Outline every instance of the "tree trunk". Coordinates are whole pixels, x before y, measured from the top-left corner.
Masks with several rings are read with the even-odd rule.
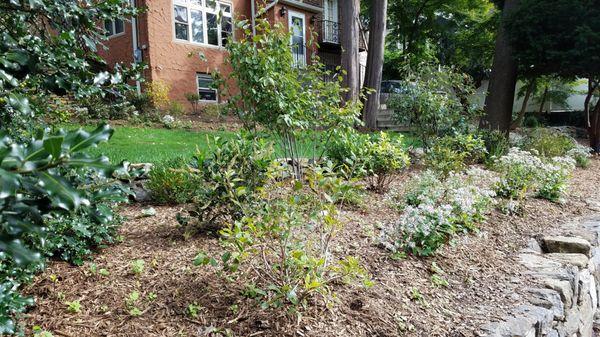
[[[538,113],[538,116],[542,116],[544,111],[544,107],[546,103],[549,89],[548,85],[547,87],[546,85],[542,96]]]
[[[341,68],[346,71],[344,78],[343,84],[348,90],[345,99],[347,102],[356,101],[359,95],[359,60],[358,49],[359,35],[358,16],[359,14],[357,0],[340,0],[341,30],[341,45],[342,49],[341,60]]]
[[[517,64],[513,56],[513,50],[509,43],[507,33],[503,25],[500,25],[496,39],[495,52],[488,92],[485,102],[485,115],[480,124],[480,128],[485,128],[493,130],[499,130],[503,132],[508,133],[511,124],[516,82],[517,82]],[[502,17],[506,17],[517,6],[520,0],[505,0]]]
[[[590,117],[591,122],[588,131],[590,143],[590,147],[592,148],[594,153],[600,153],[600,101],[597,102],[593,111]]]
[[[368,54],[365,74],[364,87],[373,90],[367,94],[363,112],[365,126],[369,129],[373,130],[377,128],[377,117],[379,109],[382,74],[384,58],[385,38],[387,11],[387,0],[374,1],[371,10],[369,28],[369,37]]]
[[[529,101],[534,88],[535,88],[535,84],[536,80],[535,79],[531,79],[527,87],[525,95],[523,101],[521,109],[517,117],[513,122],[511,125],[511,130],[513,130],[521,126],[524,120],[524,119]]]

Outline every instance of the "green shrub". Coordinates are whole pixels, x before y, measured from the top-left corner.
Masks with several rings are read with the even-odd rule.
[[[538,128],[531,131],[527,136],[524,141],[522,148],[527,151],[536,151],[538,155],[549,158],[553,157],[564,156],[571,150],[576,147],[577,143],[573,138],[559,131],[546,128]]]
[[[147,187],[151,193],[152,199],[157,202],[163,204],[179,204],[192,202],[194,198],[202,187],[203,181],[201,177],[196,173],[192,172],[190,165],[191,161],[178,157],[155,165],[150,172]]]
[[[389,135],[383,132],[377,135],[373,136],[351,132],[339,134],[333,141],[329,143],[326,149],[326,155],[334,164],[335,168],[345,176],[349,178],[354,177],[366,177],[368,188],[379,192],[386,191],[392,182],[396,173],[409,166],[409,159],[408,155],[404,149],[401,136],[391,139]]]
[[[560,201],[566,190],[568,181],[576,165],[576,161],[569,157],[554,157],[544,165],[540,174],[540,185],[536,196],[553,201]]]
[[[189,213],[192,219],[179,217],[179,222],[190,229],[192,225],[198,229],[205,229],[220,228],[223,223],[242,218],[244,205],[253,202],[263,186],[271,178],[273,165],[273,149],[272,145],[262,140],[239,136],[235,139],[223,140],[216,137],[213,145],[206,151],[197,153],[197,168],[195,175],[202,181],[194,199],[194,207]]]
[[[348,180],[338,176],[335,172],[333,165],[329,162],[323,167],[316,167],[308,171],[307,175],[311,188],[321,190],[328,195],[328,200],[338,205],[359,206],[364,197],[364,187],[359,184],[356,178],[352,178]],[[318,186],[313,186],[314,183]]]
[[[330,247],[342,227],[338,211],[327,193],[321,190],[319,182],[309,182],[311,188],[304,188],[300,182],[293,182],[291,187],[276,183],[275,188],[286,190],[293,190],[292,194],[266,193],[266,199],[246,211],[244,217],[232,223],[220,231],[221,237],[220,243],[225,251],[220,257],[214,258],[201,251],[194,260],[195,265],[211,265],[219,268],[219,272],[227,279],[241,282],[245,289],[243,294],[255,299],[263,309],[284,307],[295,313],[319,302],[315,300],[323,300],[330,305],[332,298],[331,288],[334,283],[341,282],[369,286],[371,282],[366,271],[359,263],[357,259],[351,256],[340,258],[330,252]],[[304,200],[313,200],[305,204]]]
[[[546,158],[536,156],[536,152],[530,152],[519,150],[513,147],[508,154],[500,158],[495,164],[495,168],[501,175],[501,180],[497,183],[496,190],[498,195],[519,201],[525,198],[529,192],[536,193],[539,197],[554,201],[558,201],[563,195],[566,189],[567,183],[576,165],[576,161],[569,157],[560,157]]]
[[[190,93],[185,93],[184,95],[187,101],[191,104],[193,109],[193,112],[196,116],[199,112],[199,105],[200,97],[198,93],[192,93],[194,92]]]
[[[508,139],[504,133],[500,131],[496,130],[479,130],[480,136],[484,141],[487,152],[485,159],[485,164],[490,164],[497,159],[504,155],[508,153],[510,149],[510,143]]]
[[[392,95],[388,101],[388,106],[394,110],[394,118],[397,122],[409,125],[426,147],[431,147],[433,139],[455,133],[468,133],[470,124],[481,113],[469,104],[464,104],[474,92],[474,87],[467,75],[459,73],[451,68],[434,65],[424,65],[416,71],[409,71],[403,85],[402,93]]]
[[[186,111],[184,105],[181,103],[177,101],[171,101],[168,106],[167,113],[173,116],[180,116],[185,115]]]
[[[404,200],[401,204],[402,215],[399,221],[385,231],[382,242],[385,247],[396,253],[399,250],[421,256],[432,255],[455,234],[460,231],[466,232],[476,230],[478,224],[484,221],[494,202],[493,198],[495,194],[492,188],[496,179],[492,172],[473,168],[464,173],[457,174],[453,173],[448,178],[444,179],[431,171],[426,171],[411,180],[408,185]]]
[[[478,163],[484,158],[487,153],[483,139],[471,134],[457,134],[453,136],[446,136],[435,141],[433,145],[426,154],[425,159],[425,164],[432,169],[447,176],[450,172],[460,172],[465,169],[467,165]]]
[[[591,153],[592,152],[591,148],[577,144],[576,147],[570,150],[566,153],[566,155],[572,158],[576,161],[576,166],[579,167],[586,168],[588,167],[590,163]]]

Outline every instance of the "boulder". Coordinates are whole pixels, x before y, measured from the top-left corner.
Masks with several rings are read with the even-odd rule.
[[[545,236],[542,240],[542,247],[546,253],[576,253],[583,254],[589,257],[591,249],[591,244],[587,240],[580,238],[576,237],[556,236]]]
[[[590,259],[586,255],[577,253],[550,253],[543,256],[549,259],[563,264],[575,266],[581,268],[586,268]]]

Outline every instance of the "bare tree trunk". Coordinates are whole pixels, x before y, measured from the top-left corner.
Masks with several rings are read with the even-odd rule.
[[[501,25],[496,39],[495,52],[488,92],[485,102],[485,115],[480,124],[480,128],[485,128],[493,130],[499,130],[508,133],[511,124],[516,82],[517,82],[517,64],[513,56],[513,50],[509,43],[506,29]],[[506,17],[518,4],[520,0],[507,0],[504,2],[503,17]]]
[[[377,128],[377,117],[379,109],[382,74],[384,58],[385,38],[387,11],[387,0],[380,0],[374,2],[371,9],[369,28],[369,39],[368,54],[365,74],[364,87],[374,91],[368,93],[365,102],[363,112],[365,126],[369,129],[373,130]]]
[[[535,85],[536,79],[531,79],[527,87],[526,91],[521,108],[517,117],[513,122],[511,125],[511,130],[513,130],[521,126],[524,120],[524,119],[529,101],[535,87]]]
[[[590,117],[591,121],[590,127],[589,127],[588,131],[590,143],[590,147],[593,149],[594,153],[600,153],[600,101],[597,102],[593,111]]]
[[[357,0],[340,0],[341,30],[341,45],[342,49],[341,60],[341,68],[346,71],[343,84],[348,90],[345,99],[348,102],[357,100],[359,95],[359,72],[358,49],[359,35],[358,16],[359,14]]]
[[[544,107],[546,103],[547,99],[548,91],[549,91],[549,87],[546,85],[542,96],[538,113],[538,116],[542,116],[544,111]]]

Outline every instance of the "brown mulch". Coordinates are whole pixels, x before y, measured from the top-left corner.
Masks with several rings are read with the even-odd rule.
[[[522,216],[507,216],[495,211],[477,234],[460,237],[431,258],[391,259],[390,254],[376,245],[379,225],[397,219],[399,215],[390,205],[388,196],[370,194],[360,208],[342,212],[348,223],[337,243],[339,255],[351,254],[359,256],[372,275],[375,286],[365,290],[342,286],[336,287],[337,304],[331,309],[313,309],[298,319],[287,318],[284,312],[261,310],[239,294],[239,287],[216,276],[211,268],[194,267],[191,262],[198,251],[219,252],[218,242],[214,237],[195,237],[183,240],[174,217],[181,207],[155,207],[158,215],[145,218],[139,217],[144,206],[134,205],[123,208],[122,213],[129,218],[121,230],[122,243],[104,249],[94,259],[97,269],[104,268],[111,274],[103,276],[91,272],[89,263],[81,267],[54,261],[28,288],[26,293],[35,296],[37,305],[26,316],[24,323],[28,329],[37,325],[59,336],[217,336],[213,331],[229,331],[236,336],[473,336],[481,324],[497,318],[521,302],[520,291],[528,286],[528,281],[516,259],[516,252],[525,246],[529,238],[536,234],[549,232],[575,217],[593,213],[586,202],[591,199],[600,200],[597,184],[600,173],[600,160],[595,159],[587,170],[578,170],[572,180],[570,196],[565,203],[560,204],[534,199],[528,201]],[[442,268],[449,287],[432,286],[430,269],[433,261]],[[136,318],[129,315],[125,300],[133,290],[140,293],[138,307],[143,313]],[[146,261],[142,275],[134,275],[130,263],[138,258]],[[81,300],[81,313],[68,313],[65,301]],[[186,313],[190,303],[199,307],[197,318]],[[408,178],[408,174],[399,178],[396,189]],[[148,298],[150,293],[157,294],[154,300]],[[414,300],[417,293],[423,296]]]

